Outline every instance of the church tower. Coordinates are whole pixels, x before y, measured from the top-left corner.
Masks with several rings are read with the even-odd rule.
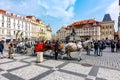
[[[120,12],[119,12],[119,16],[118,16],[118,37],[120,41]],[[119,0],[119,9],[120,9],[120,0]],[[120,11],[120,10],[119,11]]]

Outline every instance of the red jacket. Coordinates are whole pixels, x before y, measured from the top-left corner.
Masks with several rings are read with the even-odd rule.
[[[41,43],[38,43],[40,44],[35,45],[35,52],[43,51],[43,45],[45,44]]]

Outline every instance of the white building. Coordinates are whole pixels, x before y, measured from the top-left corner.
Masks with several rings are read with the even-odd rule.
[[[6,40],[7,41],[15,39],[30,38],[31,25],[30,20],[24,17],[22,17],[18,15],[11,13],[8,12],[3,10],[0,10],[0,38]]]
[[[22,17],[18,15],[12,13],[6,12],[8,11],[2,10],[0,8],[0,41],[2,38],[2,40],[4,39],[5,41],[9,41],[17,39],[17,40],[34,39],[34,40],[37,39],[47,39],[51,40],[52,38],[52,32],[50,27],[46,26],[46,25],[43,21],[38,19],[34,16],[28,16]]]

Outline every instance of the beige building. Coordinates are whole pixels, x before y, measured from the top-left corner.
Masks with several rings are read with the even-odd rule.
[[[30,19],[31,19],[31,28],[32,26],[31,33],[32,34],[31,37],[32,39],[36,39],[43,40],[43,39],[46,40],[51,40],[52,38],[52,31],[50,27],[51,26],[47,26],[44,21],[37,19],[33,16],[25,16]]]
[[[27,16],[25,17],[31,20],[31,32],[30,30],[31,36],[30,35],[31,39],[37,39],[38,38],[39,30],[38,24],[35,17],[33,16]]]
[[[114,25],[115,23],[114,22],[111,18],[109,14],[105,14],[105,15],[102,22],[100,23],[101,25],[101,39],[114,39],[114,32],[115,34]]]
[[[46,39],[48,40],[52,40],[52,31],[50,25],[47,25],[46,28]]]
[[[72,29],[68,27],[67,28],[63,26],[62,28],[57,31],[57,38],[61,40],[65,40],[65,39],[69,34],[70,36],[70,34],[72,31]]]

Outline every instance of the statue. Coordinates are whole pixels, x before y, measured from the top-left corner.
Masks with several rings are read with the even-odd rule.
[[[74,28],[72,30],[71,36],[73,36],[73,38],[76,34]]]

